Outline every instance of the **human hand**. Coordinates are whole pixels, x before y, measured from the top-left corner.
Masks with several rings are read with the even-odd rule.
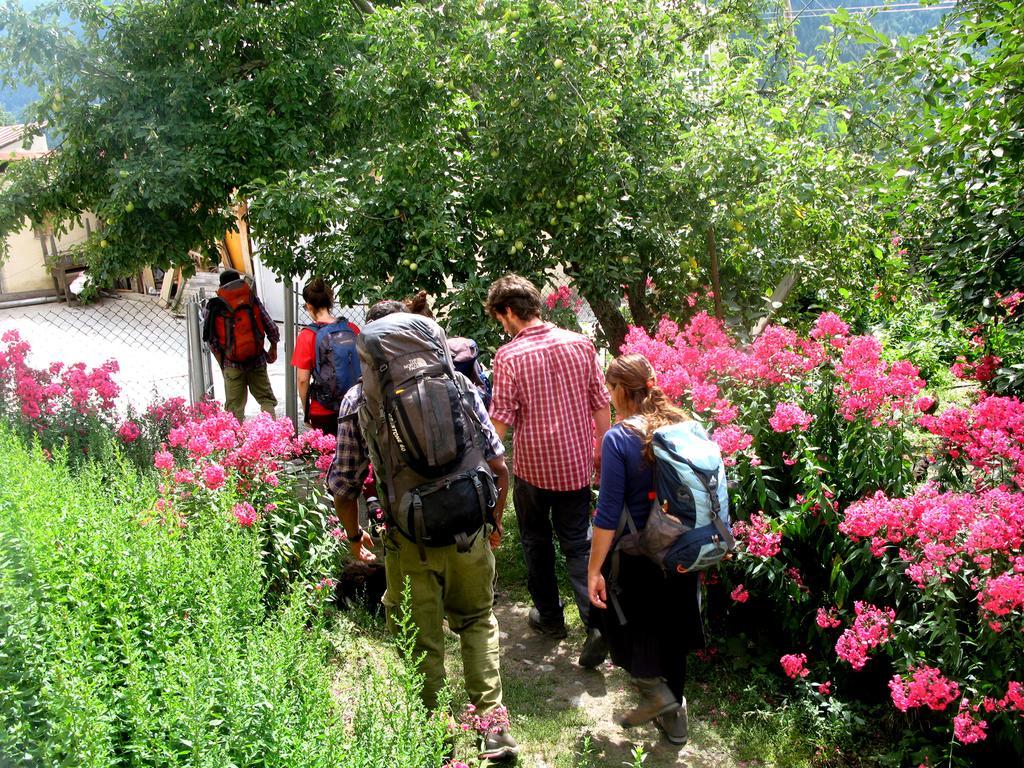
[[[361,536],[357,539],[350,539],[348,542],[351,554],[358,560],[365,562],[374,562],[377,556],[371,550],[374,546],[370,534],[362,529]]]
[[[498,523],[488,536],[490,548],[494,550],[500,547],[503,530],[502,526]]]
[[[592,574],[588,574],[588,589],[589,597],[593,606],[602,609],[607,608],[606,599],[607,599],[605,578],[600,572]]]
[[[271,345],[267,354],[267,360],[270,365],[276,362],[278,354],[277,349],[277,345]]]

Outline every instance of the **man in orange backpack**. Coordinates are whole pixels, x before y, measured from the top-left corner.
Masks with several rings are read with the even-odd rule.
[[[248,283],[236,270],[226,270],[219,276],[220,287],[215,298],[208,303],[202,339],[207,342],[223,373],[225,388],[225,409],[235,415],[240,423],[243,419],[249,391],[265,412],[274,415],[277,402],[270,383],[267,365],[276,362],[280,331]],[[266,341],[270,342],[269,350],[263,349]]]

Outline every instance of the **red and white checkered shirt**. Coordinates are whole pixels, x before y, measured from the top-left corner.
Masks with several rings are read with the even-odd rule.
[[[593,413],[607,405],[609,400],[593,343],[585,336],[546,323],[522,329],[511,342],[498,349],[493,362],[493,398],[490,412],[491,418],[513,427],[513,475],[541,489],[560,491],[578,490],[590,485],[593,477],[595,428]]]

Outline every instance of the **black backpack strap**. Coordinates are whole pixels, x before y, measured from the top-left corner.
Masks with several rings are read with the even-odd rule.
[[[422,501],[419,493],[414,491],[412,494],[412,501],[413,533],[422,564],[427,562],[425,548],[423,541],[425,537],[425,523],[423,515],[423,510]]]
[[[625,626],[627,622],[617,594],[617,586],[620,568],[620,551],[618,546],[628,526],[631,534],[637,534],[637,529],[625,503],[614,535],[611,551],[611,558],[607,588],[608,597],[620,624]]]

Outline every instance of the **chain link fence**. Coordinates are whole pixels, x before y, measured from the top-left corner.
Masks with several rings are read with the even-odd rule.
[[[121,387],[119,406],[143,407],[154,400],[177,396],[189,398],[188,334],[186,318],[175,316],[158,305],[155,298],[133,295],[129,297],[105,297],[97,303],[84,305],[47,304],[0,310],[0,329],[14,328],[31,344],[33,364],[40,366],[53,362],[83,362],[90,367],[95,367],[112,358],[118,362],[121,371],[114,377]]]

